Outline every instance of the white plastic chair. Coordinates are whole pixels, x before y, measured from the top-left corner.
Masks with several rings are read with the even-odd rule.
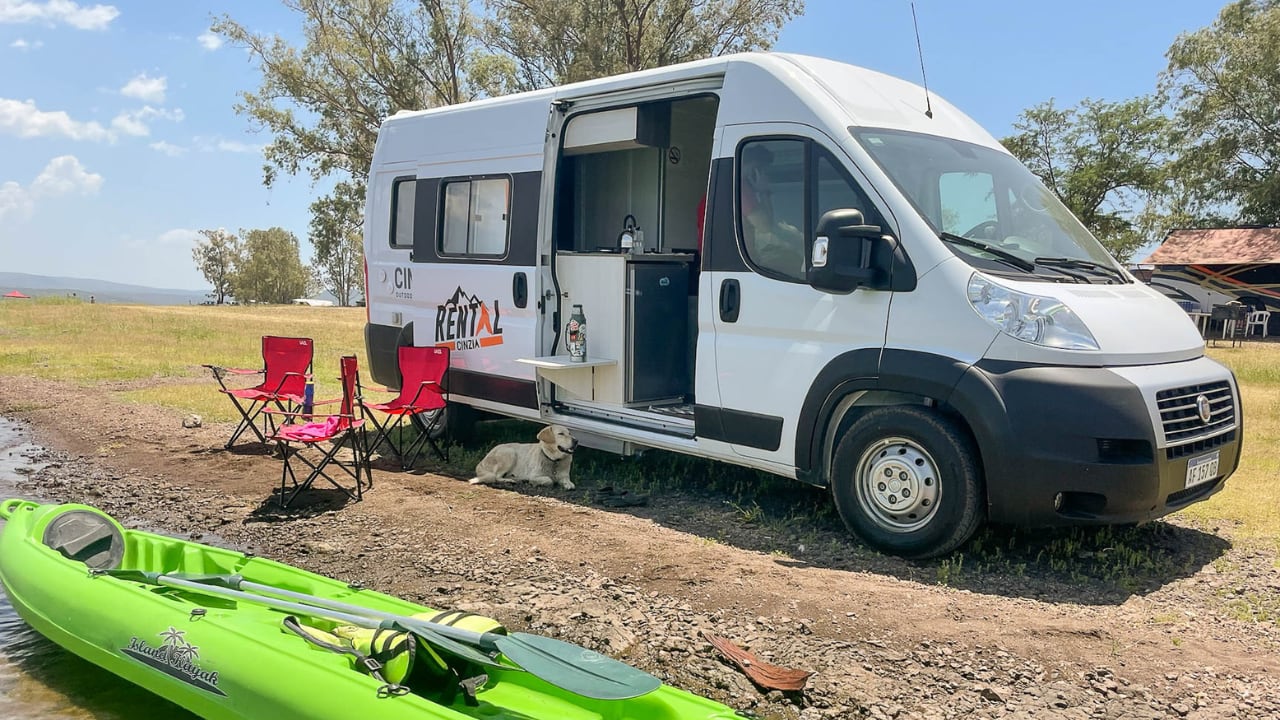
[[[1261,337],[1266,338],[1270,314],[1270,311],[1261,310],[1249,312],[1246,318],[1245,336],[1248,337],[1252,332],[1255,327],[1261,328]]]

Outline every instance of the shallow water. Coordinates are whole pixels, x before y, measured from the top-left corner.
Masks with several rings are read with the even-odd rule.
[[[36,633],[17,615],[4,593],[0,591],[0,720],[38,718],[56,720],[162,718],[166,720],[194,720],[195,716],[153,694],[77,657]],[[19,425],[0,416],[0,498],[19,497],[40,498],[22,494],[16,488],[17,476],[38,469],[29,456],[40,449],[24,440]]]

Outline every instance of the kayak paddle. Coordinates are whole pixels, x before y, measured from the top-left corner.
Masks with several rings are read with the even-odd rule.
[[[640,696],[658,688],[662,682],[651,675],[617,660],[576,645],[548,637],[524,633],[482,633],[372,609],[362,606],[288,590],[246,580],[240,575],[190,575],[176,574],[171,577],[238,590],[275,595],[303,602],[309,605],[391,622],[406,630],[426,630],[456,641],[476,646],[488,652],[501,652],[506,658],[535,676],[557,686],[583,696],[599,699],[626,699]]]
[[[238,575],[165,575],[158,573],[143,573],[151,582],[218,594],[367,627],[389,627],[414,633],[433,646],[460,658],[477,662],[476,656],[487,661],[479,664],[514,670],[522,669],[548,683],[585,697],[607,700],[622,700],[644,695],[660,687],[661,681],[652,675],[614,659],[579,646],[552,638],[524,633],[480,633],[252,582]],[[519,668],[503,665],[462,643],[467,643],[489,652],[500,652]],[[301,601],[305,604],[265,597],[245,590],[275,595]],[[359,618],[363,622],[351,622],[351,618]],[[456,652],[458,646],[467,652]]]
[[[122,570],[109,570],[105,574],[120,579],[191,590],[204,594],[251,602],[290,612],[332,620],[363,628],[403,630],[411,631],[433,647],[461,659],[486,667],[514,670],[520,669],[501,663],[471,647],[438,634],[428,628],[418,628],[396,627],[396,623],[372,618],[366,614],[359,615],[272,598],[194,581],[154,571]]]

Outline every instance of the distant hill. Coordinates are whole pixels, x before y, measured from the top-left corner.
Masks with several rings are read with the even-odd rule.
[[[156,288],[93,279],[45,276],[10,272],[0,272],[0,295],[16,289],[31,296],[68,296],[73,293],[87,300],[91,295],[96,302],[113,303],[168,305],[198,304],[206,299],[206,291]]]

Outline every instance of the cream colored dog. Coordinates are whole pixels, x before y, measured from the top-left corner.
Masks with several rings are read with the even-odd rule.
[[[570,477],[573,454],[579,443],[564,426],[550,424],[538,433],[536,443],[506,443],[495,446],[476,466],[476,476],[470,480],[470,484],[491,484],[524,481],[541,486],[556,484],[565,489],[575,489]]]

